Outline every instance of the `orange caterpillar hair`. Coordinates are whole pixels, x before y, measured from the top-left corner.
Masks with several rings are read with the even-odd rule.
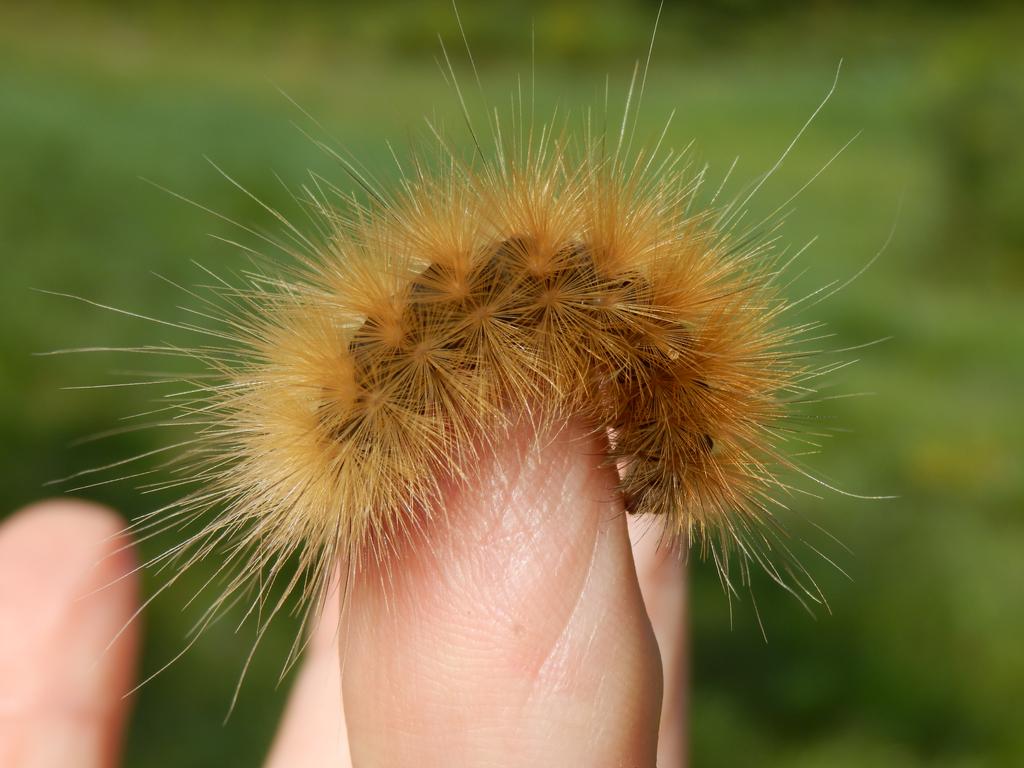
[[[194,350],[220,379],[189,394],[181,407],[191,420],[203,424],[187,475],[201,485],[162,516],[166,526],[201,521],[202,529],[167,556],[193,560],[220,549],[230,554],[222,569],[232,580],[215,608],[263,573],[277,578],[285,561],[295,554],[321,596],[334,562],[386,557],[395,542],[439,509],[446,484],[465,481],[488,442],[499,440],[522,413],[547,425],[578,416],[611,440],[608,460],[620,466],[622,495],[629,512],[663,519],[667,541],[706,548],[726,574],[731,551],[757,561],[779,581],[783,578],[763,553],[773,536],[772,493],[784,488],[775,472],[790,464],[777,445],[788,428],[786,402],[805,392],[800,382],[811,373],[791,347],[798,329],[778,324],[787,304],[775,289],[776,265],[766,240],[722,225],[735,211],[691,211],[701,183],[677,158],[637,153],[626,162],[597,138],[574,142],[545,133],[537,142],[498,147],[495,159],[463,161],[445,149],[437,171],[418,161],[394,196],[349,201],[343,213],[318,194],[309,197],[324,236],[315,241],[288,224],[295,263],[277,276],[253,273],[243,289],[219,284],[216,301],[230,345]]]
[[[214,340],[196,349],[144,348],[203,360],[209,370],[173,402],[181,421],[197,427],[169,486],[196,483],[183,499],[138,521],[137,531],[176,527],[187,532],[184,540],[155,563],[187,565],[219,553],[215,576],[227,584],[199,624],[203,626],[257,584],[262,633],[290,593],[320,603],[339,559],[355,569],[368,560],[386,560],[399,541],[442,510],[445,489],[470,478],[479,457],[525,413],[542,428],[577,417],[608,438],[608,461],[618,466],[626,510],[662,522],[666,543],[710,554],[730,592],[730,559],[737,555],[744,582],[752,562],[796,595],[820,600],[812,579],[792,556],[773,514],[777,496],[791,490],[778,473],[797,468],[781,444],[800,438],[791,403],[807,398],[814,375],[795,343],[810,327],[783,323],[789,305],[776,288],[781,265],[773,249],[777,217],[741,230],[737,224],[755,191],[728,206],[700,205],[704,173],[690,171],[683,155],[629,150],[625,118],[616,142],[584,125],[582,137],[525,127],[521,109],[513,114],[513,141],[495,129],[495,151],[463,158],[436,132],[441,149],[435,162],[416,158],[393,194],[384,194],[348,164],[368,196],[345,195],[319,181],[306,197],[319,234],[310,236],[272,210],[284,228],[284,239],[265,238],[294,257],[289,266],[257,268],[239,286],[217,279],[209,296],[193,291],[209,327],[188,326]],[[282,584],[282,597],[263,611],[271,584]]]

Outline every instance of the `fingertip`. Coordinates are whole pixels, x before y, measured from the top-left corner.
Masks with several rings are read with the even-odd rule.
[[[111,764],[118,749],[126,705],[123,699],[133,680],[138,629],[132,617],[137,605],[138,580],[134,573],[136,559],[122,518],[110,508],[80,500],[59,498],[35,503],[14,513],[0,527],[0,698],[7,715],[0,724],[0,765]]]
[[[19,610],[31,610],[41,604],[55,601],[62,603],[82,597],[89,591],[103,586],[106,581],[116,581],[134,566],[134,553],[127,535],[123,518],[110,508],[92,502],[67,498],[57,498],[34,503],[15,512],[0,527],[0,571],[5,577],[0,588],[0,609],[9,614],[15,602]],[[32,585],[30,590],[20,588],[26,584]]]
[[[106,590],[108,599],[123,603],[135,601],[138,581],[131,575],[136,566],[135,554],[122,517],[111,508],[92,502],[68,498],[55,498],[34,503],[15,512],[0,528],[0,611],[5,615],[27,615],[40,619],[46,606],[58,611],[98,590]]]
[[[73,498],[52,498],[31,504],[13,513],[0,527],[0,546],[12,549],[43,543],[53,555],[47,558],[51,566],[60,566],[64,562],[55,555],[120,549],[125,543],[125,521],[116,511],[97,503]]]
[[[343,685],[354,763],[373,760],[375,765],[509,764],[508,755],[517,755],[517,764],[653,765],[662,692],[661,662],[638,585],[622,506],[615,493],[616,478],[605,462],[603,448],[585,426],[575,423],[539,435],[526,424],[486,455],[472,481],[448,495],[443,509],[414,543],[387,563],[386,572],[366,571],[357,576],[345,616]]]

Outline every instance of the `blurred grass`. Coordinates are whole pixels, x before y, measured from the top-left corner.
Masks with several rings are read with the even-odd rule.
[[[820,561],[811,565],[832,605],[814,620],[767,583],[757,587],[770,642],[763,643],[748,599],[730,614],[709,566],[695,568],[693,736],[695,766],[1002,766],[1024,764],[1024,736],[1018,724],[1024,677],[1022,582],[1024,557],[1021,384],[1024,379],[1021,93],[1024,60],[1013,39],[1022,17],[1012,10],[855,10],[838,4],[760,14],[721,11],[667,10],[644,104],[640,136],[655,136],[671,109],[679,108],[668,142],[677,147],[695,139],[696,157],[721,173],[740,155],[734,190],[770,165],[826,91],[838,58],[848,58],[837,94],[760,197],[766,210],[788,197],[858,130],[864,133],[799,200],[785,237],[797,245],[818,234],[792,295],[856,273],[884,242],[903,197],[893,243],[879,262],[845,290],[807,314],[826,320],[840,347],[893,335],[893,341],[855,353],[861,360],[836,378],[830,393],[874,392],[876,396],[830,401],[821,413],[843,432],[809,463],[844,489],[900,496],[896,501],[860,502],[832,494],[793,500],[800,516],[822,524],[853,550],[849,555],[806,526],[796,528],[852,574],[849,581]],[[442,5],[397,3],[361,11],[305,5],[287,14],[271,5],[189,6],[54,5],[0,9],[0,327],[5,328],[0,370],[0,439],[3,511],[41,496],[44,481],[164,444],[166,435],[141,433],[70,449],[68,444],[149,406],[144,388],[68,392],[63,386],[117,382],[120,370],[143,363],[110,356],[31,357],[33,352],[64,347],[190,341],[185,335],[29,290],[59,290],[166,319],[184,319],[183,295],[150,272],[185,285],[204,279],[190,259],[224,273],[244,266],[240,256],[203,233],[234,234],[229,227],[138,180],[141,175],[244,223],[272,226],[266,215],[204,163],[207,155],[267,202],[296,210],[273,172],[296,184],[310,167],[343,181],[343,173],[290,124],[304,118],[274,89],[276,83],[318,118],[341,145],[385,176],[392,173],[385,137],[402,149],[422,128],[422,114],[436,114],[459,133],[458,106],[431,58],[435,29],[454,43],[452,18]],[[274,684],[295,627],[282,621],[256,658],[232,720],[220,725],[251,638],[225,621],[140,693],[129,742],[128,766],[255,765],[268,746],[284,693]],[[538,112],[600,103],[608,71],[614,100],[623,97],[634,55],[643,54],[653,9],[604,2],[596,13],[571,2],[536,5]],[[506,3],[489,13],[474,6],[463,11],[490,98],[500,105],[529,67],[529,21]],[[148,612],[144,675],[155,671],[181,648],[190,621],[178,608],[206,576],[200,572]],[[125,483],[85,491],[135,516],[157,504]],[[143,548],[152,557],[168,542],[157,540]]]

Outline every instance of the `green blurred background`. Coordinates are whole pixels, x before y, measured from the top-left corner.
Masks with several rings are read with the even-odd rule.
[[[851,549],[847,552],[797,521],[795,534],[827,549],[852,579],[807,555],[832,607],[813,618],[768,582],[756,585],[769,642],[763,641],[748,598],[730,611],[709,565],[694,568],[692,734],[694,766],[1024,766],[1024,542],[1021,385],[1024,380],[1024,142],[1024,56],[1021,52],[1024,13],[993,4],[719,1],[700,5],[669,2],[663,17],[638,135],[654,137],[671,109],[679,109],[668,138],[677,147],[694,140],[696,157],[721,175],[739,154],[732,192],[771,165],[828,89],[836,63],[846,59],[837,93],[759,199],[766,210],[783,201],[858,131],[861,136],[799,200],[784,235],[796,245],[818,234],[792,296],[855,273],[883,244],[904,198],[891,247],[856,283],[814,309],[844,347],[892,335],[831,381],[829,393],[874,393],[830,402],[819,413],[842,432],[809,464],[846,489],[899,496],[895,501],[861,502],[831,494],[796,501],[799,516],[822,524]],[[85,3],[0,5],[0,328],[0,515],[45,494],[44,481],[164,444],[169,436],[149,431],[73,448],[68,445],[152,404],[145,387],[71,392],[61,387],[128,380],[130,370],[166,364],[109,355],[32,358],[33,352],[64,347],[195,341],[186,335],[31,291],[51,288],[173,320],[186,320],[184,295],[151,273],[185,285],[204,279],[190,259],[226,274],[245,265],[238,253],[205,234],[234,235],[230,227],[138,180],[146,177],[244,223],[273,228],[268,216],[205,163],[206,154],[263,199],[297,211],[274,174],[295,185],[310,167],[343,184],[345,174],[291,123],[310,124],[276,89],[282,88],[320,121],[328,135],[385,177],[393,176],[385,138],[403,152],[431,113],[460,133],[457,103],[436,66],[438,32],[461,54],[450,6],[430,0],[346,6]],[[127,766],[257,765],[269,744],[287,687],[275,683],[296,625],[282,620],[255,660],[233,718],[221,725],[252,634],[224,621],[139,695],[128,746]],[[607,73],[613,102],[621,104],[634,60],[644,55],[656,3],[579,2],[462,4],[462,14],[489,100],[505,104],[519,73],[529,78],[531,24],[535,29],[539,112],[600,104]],[[191,620],[179,608],[201,574],[147,611],[144,673],[155,671],[180,649]],[[122,483],[83,492],[136,516],[160,499]],[[143,547],[150,557],[168,543],[164,538]],[[465,84],[473,78],[459,56]]]

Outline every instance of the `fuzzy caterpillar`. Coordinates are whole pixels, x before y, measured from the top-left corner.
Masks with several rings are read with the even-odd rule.
[[[787,487],[773,473],[789,464],[777,444],[788,429],[786,400],[807,392],[801,382],[813,373],[789,345],[802,329],[779,326],[787,304],[775,288],[777,265],[766,239],[723,226],[730,212],[691,212],[702,181],[677,160],[659,164],[640,152],[629,163],[608,154],[601,141],[557,142],[549,138],[528,147],[510,146],[489,161],[443,154],[440,173],[419,162],[396,196],[349,203],[350,213],[340,212],[319,195],[308,198],[325,236],[317,242],[293,232],[302,247],[286,246],[297,264],[281,277],[252,274],[245,288],[214,287],[234,349],[196,350],[222,381],[193,390],[183,412],[203,425],[187,475],[201,486],[165,513],[165,525],[201,521],[217,505],[224,509],[173,554],[190,562],[225,547],[235,572],[215,608],[266,572],[276,579],[283,561],[296,554],[321,599],[332,563],[385,559],[398,541],[441,507],[446,486],[469,479],[482,449],[501,439],[521,413],[550,426],[575,416],[610,437],[608,461],[621,467],[620,491],[629,512],[662,520],[666,544],[710,551],[727,581],[730,555],[736,552],[791,588],[764,551],[775,538],[771,493]],[[800,581],[800,565],[783,569],[812,600],[814,586]]]
[[[212,579],[224,584],[198,624],[200,630],[238,600],[251,599],[245,615],[259,615],[259,637],[293,594],[306,603],[323,603],[338,561],[352,573],[370,561],[388,561],[402,539],[442,512],[448,487],[471,480],[477,461],[524,415],[537,422],[537,435],[573,417],[608,439],[607,461],[619,469],[619,491],[628,512],[659,522],[665,544],[712,557],[728,593],[736,593],[729,570],[735,560],[746,583],[752,563],[801,600],[824,601],[811,576],[793,555],[774,513],[791,490],[782,473],[798,468],[788,444],[810,442],[794,405],[813,397],[812,380],[832,367],[812,365],[800,341],[815,324],[786,325],[789,304],[777,285],[785,254],[775,248],[779,217],[740,227],[752,193],[729,204],[702,203],[704,171],[692,171],[685,154],[634,151],[624,142],[629,107],[615,138],[584,123],[579,139],[568,128],[532,127],[515,108],[507,136],[495,122],[493,151],[464,157],[437,132],[438,156],[416,156],[390,194],[347,165],[367,196],[348,196],[316,177],[304,200],[318,232],[308,235],[272,208],[282,236],[261,238],[290,259],[284,266],[256,257],[256,268],[234,284],[216,276],[207,293],[189,290],[207,324],[186,326],[212,340],[192,349],[149,347],[137,351],[190,357],[206,367],[163,408],[194,431],[163,488],[192,487],[181,499],[138,520],[137,534],[182,530],[185,538],[150,564],[172,567],[165,589],[194,562],[217,558]]]

